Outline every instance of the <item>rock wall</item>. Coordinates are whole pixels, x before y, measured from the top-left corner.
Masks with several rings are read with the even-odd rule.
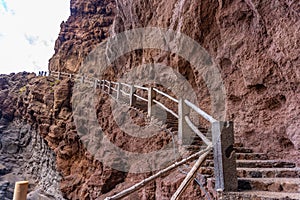
[[[300,148],[299,117],[300,90],[299,85],[300,76],[299,63],[299,30],[300,26],[299,13],[299,2],[295,0],[282,0],[269,1],[255,0],[213,1],[207,0],[199,2],[195,0],[189,1],[182,0],[152,1],[136,0],[138,1],[116,0],[100,4],[96,1],[71,1],[71,15],[67,22],[63,23],[61,32],[55,47],[56,53],[50,61],[50,70],[56,70],[77,72],[86,54],[90,52],[98,43],[117,33],[134,28],[147,27],[156,27],[167,28],[184,33],[196,41],[207,50],[219,66],[226,89],[227,102],[226,119],[235,121],[235,129],[236,141],[255,148],[260,151],[269,153],[275,157],[294,159],[298,157]],[[162,63],[179,71],[192,85],[198,96],[200,106],[210,112],[210,101],[209,94],[201,76],[188,62],[178,56],[157,50],[144,49],[135,51],[119,59],[114,65],[110,72],[106,74],[108,78],[114,79],[121,76],[131,69],[145,63]],[[102,39],[95,39],[98,35]],[[75,50],[78,54],[73,54]],[[82,42],[83,38],[86,42]]]
[[[67,21],[61,24],[61,31],[55,45],[55,55],[50,59],[49,70],[56,71],[78,72],[85,58],[99,43],[120,32],[134,28],[149,27],[167,28],[182,32],[192,38],[207,50],[219,66],[225,86],[227,100],[226,119],[235,121],[235,135],[236,141],[270,154],[275,158],[284,158],[299,162],[299,121],[300,97],[299,46],[300,10],[298,1],[294,0],[256,0],[212,1],[208,0],[200,1],[171,0],[165,1],[91,0],[87,1],[71,0],[71,15]],[[31,187],[32,197],[40,195],[57,194],[56,198],[61,198],[57,184],[60,180],[60,189],[66,199],[101,199],[123,189],[148,176],[152,173],[134,174],[117,171],[96,160],[85,147],[76,130],[76,124],[73,119],[72,98],[73,81],[65,79],[59,82],[50,77],[36,77],[31,74],[17,74],[0,78],[1,156],[10,162],[0,163],[0,173],[9,180],[0,184],[1,194],[5,194],[7,198],[11,198],[12,182],[17,178],[29,178],[34,183]],[[169,66],[182,74],[190,83],[196,92],[201,107],[210,112],[210,97],[201,74],[188,62],[178,55],[155,49],[139,49],[118,58],[105,73],[106,78],[114,80],[142,64],[149,63],[160,63]],[[98,122],[110,139],[121,147],[133,151],[141,149],[146,152],[163,146],[169,139],[162,130],[162,137],[152,142],[127,139],[121,140],[124,134],[118,127],[112,115],[111,106],[106,97],[100,95],[96,104]],[[159,179],[128,198],[129,199],[168,199],[176,189],[184,176],[177,171],[173,171],[168,175]],[[198,198],[204,195],[195,184],[189,186],[187,198]],[[131,116],[139,123],[145,123],[138,114],[132,111]],[[16,177],[12,181],[8,177]],[[17,151],[17,155],[10,155]]]
[[[38,199],[63,199],[59,186],[61,180],[61,176],[56,167],[56,155],[50,148],[47,142],[42,137],[35,125],[27,120],[20,119],[20,113],[24,108],[23,102],[20,97],[22,94],[25,99],[26,86],[22,85],[35,77],[35,75],[27,73],[10,76],[1,76],[0,79],[1,83],[0,98],[0,179],[0,199],[12,199],[13,195],[14,185],[16,181],[29,180],[29,193],[27,199],[31,200]],[[33,107],[37,107],[39,103],[33,102],[28,106]]]
[[[74,82],[68,79],[56,80],[52,77],[37,77],[33,74],[21,73],[1,77],[0,104],[1,115],[0,122],[0,131],[1,151],[0,174],[1,178],[0,185],[0,197],[4,199],[12,199],[14,183],[18,180],[30,180],[28,199],[102,199],[122,190],[151,175],[153,173],[131,173],[116,170],[106,163],[99,162],[91,148],[94,148],[100,156],[108,153],[104,146],[92,146],[94,141],[98,142],[97,137],[101,140],[101,136],[82,135],[85,131],[76,132],[82,128],[79,124],[87,122],[74,121],[71,97]],[[171,139],[170,133],[156,121],[147,120],[143,114],[126,106],[115,105],[111,104],[106,95],[99,93],[98,100],[95,104],[99,126],[103,128],[103,133],[110,139],[112,143],[128,151],[147,153],[165,146]],[[129,196],[128,199],[141,199],[170,198],[185,176],[175,170],[168,175],[157,180],[141,190]],[[133,137],[125,137],[119,126],[124,121],[123,116],[128,113],[134,123],[141,126],[154,126],[158,132],[156,136],[149,139],[137,139]],[[204,195],[194,183],[189,186],[189,193],[184,194],[184,198],[191,197],[197,198]],[[144,160],[136,160],[132,166],[152,165]],[[115,164],[123,164],[122,158],[112,157],[107,158]]]
[[[109,27],[113,22],[114,18],[115,2],[112,0],[91,0],[85,1],[71,0],[71,5],[70,7],[71,15],[66,22],[61,22],[61,30],[55,44],[55,54],[50,60],[49,69],[52,70],[59,71],[57,70],[72,72],[77,72],[83,60],[87,55],[95,46],[97,44],[101,42],[106,38],[109,37]]]

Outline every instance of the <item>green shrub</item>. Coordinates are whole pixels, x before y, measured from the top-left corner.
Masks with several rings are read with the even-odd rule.
[[[19,89],[19,93],[22,94],[26,91],[26,86],[24,86]]]
[[[54,82],[50,82],[49,85],[52,87],[59,84],[60,82],[60,80],[55,80]]]

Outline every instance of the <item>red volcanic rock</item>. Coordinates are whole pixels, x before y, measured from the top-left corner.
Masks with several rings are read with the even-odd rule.
[[[114,19],[115,1],[111,0],[91,0],[85,1],[71,0],[71,15],[66,22],[62,22],[61,27],[61,31],[55,44],[55,54],[50,60],[49,69],[54,71],[58,71],[77,72],[83,60],[92,49],[106,38],[109,36],[109,27],[113,22]]]
[[[228,2],[222,1],[195,1],[176,0],[146,2],[141,0],[131,2],[127,0],[111,1],[71,1],[71,15],[67,22],[61,24],[61,32],[57,40],[55,49],[56,53],[50,61],[49,70],[77,72],[86,55],[98,44],[106,38],[122,31],[140,27],[155,27],[168,28],[185,33],[204,47],[218,64],[226,88],[227,106],[225,119],[235,121],[236,141],[244,143],[248,146],[254,146],[258,150],[272,153],[277,157],[281,158],[285,157],[294,158],[299,149],[299,92],[299,80],[300,76],[299,65],[299,4],[296,0],[288,1],[267,1],[249,0],[245,1],[237,0]],[[196,92],[201,107],[209,112],[211,107],[209,93],[201,74],[180,57],[162,51],[145,49],[140,51],[134,51],[116,61],[114,68],[106,73],[108,79],[114,79],[122,76],[131,69],[148,62],[161,63],[176,69],[188,80]]]
[[[199,1],[195,0],[187,1],[183,0],[151,1],[137,0],[133,1],[123,0],[71,0],[71,15],[67,21],[61,24],[61,31],[55,44],[55,54],[50,60],[49,69],[53,71],[78,72],[84,59],[96,46],[109,37],[125,30],[144,27],[153,27],[168,28],[186,34],[206,49],[218,65],[226,91],[226,120],[234,120],[236,141],[263,152],[267,152],[274,158],[284,158],[299,162],[300,136],[299,130],[300,102],[300,78],[299,63],[300,45],[299,30],[300,26],[299,5],[298,0],[287,0],[277,1],[269,0]],[[85,120],[74,122],[72,109],[73,82],[68,80],[56,81],[52,78],[25,76],[18,74],[10,78],[0,77],[0,117],[6,124],[17,118],[25,121],[34,127],[55,153],[57,169],[63,175],[60,187],[67,199],[94,199],[112,195],[151,175],[151,173],[141,174],[130,174],[113,169],[96,160],[84,144],[93,140],[101,140],[101,138],[87,136],[80,139],[77,129],[84,128]],[[206,72],[200,72],[187,61],[177,55],[157,49],[139,49],[122,56],[104,72],[105,78],[112,80],[125,76],[131,69],[137,69],[139,65],[147,63],[161,63],[178,71],[192,86],[197,96],[199,106],[210,113],[211,109],[210,93],[202,76]],[[100,95],[95,106],[98,121],[105,135],[117,146],[128,151],[144,153],[159,149],[171,141],[170,136],[162,130],[158,131],[160,136],[147,139],[131,137],[121,130],[119,125],[124,123],[125,108],[117,108],[118,113],[113,113],[112,106],[104,95]],[[183,179],[183,175],[175,170],[168,175],[157,180],[146,187],[126,198],[128,199],[159,199],[170,198]],[[190,185],[184,198],[196,199],[205,195],[194,185]],[[149,125],[143,116],[133,110],[128,111],[134,123],[140,125]],[[163,72],[164,80],[172,80],[172,76]],[[97,145],[90,147],[99,151],[99,155],[105,155]],[[122,165],[120,160],[112,156],[110,159]],[[9,91],[16,82],[14,93]],[[145,75],[153,76],[151,69]],[[143,164],[142,160],[135,164]]]

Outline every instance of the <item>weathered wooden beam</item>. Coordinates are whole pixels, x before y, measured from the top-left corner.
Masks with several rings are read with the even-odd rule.
[[[202,163],[205,159],[209,153],[209,151],[208,151],[201,155],[195,164],[192,168],[190,172],[188,173],[186,177],[171,198],[171,200],[178,200],[182,194],[186,189],[189,184],[193,179],[194,176],[197,172],[200,167]],[[211,146],[207,147],[211,150],[212,148]]]
[[[154,92],[153,87],[149,87],[148,90],[148,106],[147,110],[148,114],[148,117],[151,117],[153,114],[153,107],[154,103],[153,100],[155,97],[155,90]]]
[[[134,94],[135,94],[135,89],[134,85],[131,85],[130,88],[130,102],[129,103],[131,107],[135,105],[136,101],[136,98]]]
[[[190,112],[190,108],[187,106],[182,98],[180,98],[178,104],[178,136],[179,144],[184,145],[184,144],[189,145],[192,141],[194,133],[193,134],[190,128],[185,119],[185,116],[188,116]]]
[[[116,97],[118,101],[120,99],[122,94],[121,95],[120,89],[121,91],[121,83],[118,82],[117,85],[117,97]]]
[[[147,184],[153,181],[157,178],[172,170],[181,165],[195,158],[200,155],[208,153],[211,149],[211,147],[207,147],[207,148],[190,156],[189,157],[182,160],[173,164],[166,168],[147,178],[129,188],[122,191],[121,192],[110,197],[106,197],[105,200],[115,200],[123,198],[138,190],[143,187]]]
[[[199,132],[199,130],[193,123],[188,116],[185,116],[185,118],[186,122],[189,126],[202,140],[206,145],[211,146],[212,146],[212,142],[208,139],[207,138],[203,133],[202,134],[200,130]]]

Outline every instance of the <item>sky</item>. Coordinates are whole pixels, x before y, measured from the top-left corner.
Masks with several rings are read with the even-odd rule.
[[[66,21],[70,13],[70,0],[0,0],[0,74],[7,74],[13,72],[19,72],[26,71],[31,72],[46,71],[48,68],[48,62],[54,53],[54,49],[55,41],[58,36],[60,29],[60,25],[62,21]]]

